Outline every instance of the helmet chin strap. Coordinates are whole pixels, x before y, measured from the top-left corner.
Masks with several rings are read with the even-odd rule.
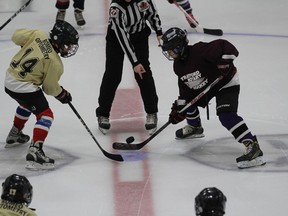
[[[179,59],[183,61],[186,60],[189,55],[189,50],[187,45],[184,49],[182,54],[181,54]]]
[[[59,44],[57,44],[50,39],[49,38],[49,42],[53,45],[52,46],[56,53],[60,53],[60,51],[58,45]]]

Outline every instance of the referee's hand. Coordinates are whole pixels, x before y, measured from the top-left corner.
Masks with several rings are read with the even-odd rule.
[[[138,74],[142,80],[143,78],[142,74],[146,72],[142,64],[139,64],[134,67],[134,72]]]

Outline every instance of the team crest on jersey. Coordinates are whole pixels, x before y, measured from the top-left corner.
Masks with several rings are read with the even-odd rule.
[[[185,75],[180,78],[190,89],[192,89],[196,90],[201,88],[207,85],[208,81],[208,79],[204,77],[202,77],[201,73],[198,71],[196,71]]]
[[[150,6],[148,2],[146,1],[148,0],[144,0],[140,1],[137,5],[138,7],[140,12],[143,12],[149,9]]]
[[[111,8],[110,11],[110,17],[114,18],[117,17],[117,16],[119,12],[117,9],[113,8]]]

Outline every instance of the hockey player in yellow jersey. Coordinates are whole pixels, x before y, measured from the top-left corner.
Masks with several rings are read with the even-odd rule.
[[[28,179],[24,176],[22,176],[17,174],[13,174],[9,176],[8,176],[2,184],[2,191],[0,203],[0,215],[3,216],[36,216],[34,209],[32,209],[28,208],[32,200],[33,192],[33,188]]]
[[[18,102],[19,106],[17,107],[13,126],[8,135],[6,141],[6,148],[13,147],[18,145],[27,143],[31,138],[22,131],[32,112],[36,116],[36,122],[33,131],[33,135],[26,159],[27,163],[26,168],[35,170],[42,169],[54,169],[54,160],[46,155],[43,150],[43,145],[53,121],[54,117],[44,93],[54,97],[64,104],[72,101],[71,94],[58,83],[63,72],[63,64],[59,55],[64,58],[72,56],[77,52],[78,46],[79,35],[72,25],[64,21],[58,21],[54,26],[49,35],[44,31],[35,29],[22,29],[16,30],[11,39],[15,44],[20,46],[20,50],[12,59],[9,67],[6,73],[5,82],[5,92]]]

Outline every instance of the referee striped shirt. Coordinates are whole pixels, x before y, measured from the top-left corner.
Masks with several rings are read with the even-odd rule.
[[[134,48],[130,40],[130,35],[140,32],[146,27],[148,21],[151,27],[156,33],[157,36],[163,35],[162,34],[161,22],[155,5],[153,0],[133,0],[129,3],[124,0],[112,0],[110,5],[109,14],[109,27],[114,31],[123,50],[134,67],[138,62],[134,49]]]

